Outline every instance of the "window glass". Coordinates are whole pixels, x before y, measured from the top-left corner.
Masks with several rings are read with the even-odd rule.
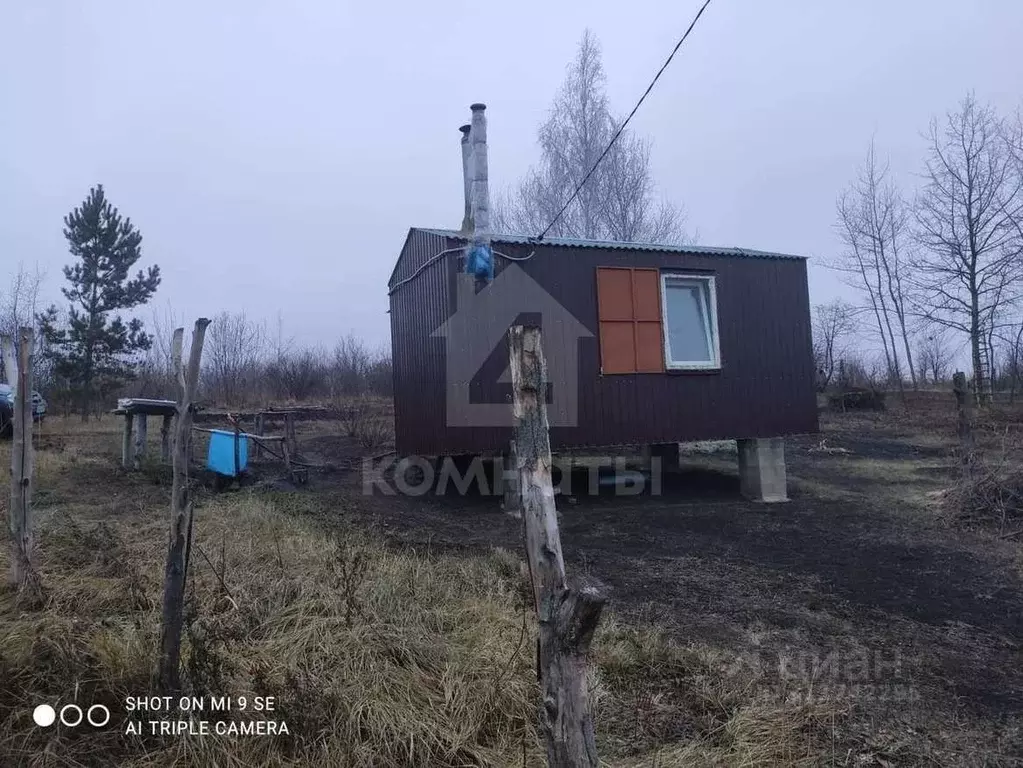
[[[680,364],[691,363],[707,365],[717,364],[716,357],[710,292],[711,284],[709,280],[696,278],[665,276],[664,287],[665,312],[667,321],[668,364]]]

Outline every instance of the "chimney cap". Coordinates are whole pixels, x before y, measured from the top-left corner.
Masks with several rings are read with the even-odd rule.
[[[470,105],[470,109],[474,112],[478,111],[482,111],[486,109],[486,104],[477,102]]]
[[[459,131],[467,136],[471,129],[471,125],[467,124],[459,127]]]

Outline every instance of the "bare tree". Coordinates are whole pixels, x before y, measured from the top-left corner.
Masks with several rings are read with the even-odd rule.
[[[331,387],[333,396],[362,394],[365,388],[367,376],[373,361],[373,356],[364,342],[352,333],[340,340],[335,348],[333,368],[331,375]]]
[[[929,380],[934,385],[948,380],[952,371],[952,353],[946,337],[944,327],[936,325],[924,330],[920,335],[915,358],[918,368],[918,379],[919,383],[925,383]]]
[[[1021,244],[1020,217],[1023,212],[1023,181],[1014,147],[1019,143],[1013,128],[990,107],[978,104],[972,93],[941,123],[931,120],[925,187],[916,204],[917,238],[923,249],[913,266],[920,291],[919,312],[926,319],[965,334],[969,340],[976,394],[982,404],[990,397],[990,355],[993,338],[1006,328],[1002,311],[1017,298]]]
[[[204,360],[207,385],[211,394],[224,404],[238,404],[243,396],[250,394],[259,374],[259,367],[265,347],[265,334],[262,326],[248,319],[244,313],[230,314],[225,312],[214,318],[207,333]]]
[[[538,234],[552,224],[548,235],[622,241],[677,243],[689,241],[681,209],[667,202],[657,202],[649,162],[650,144],[626,129],[559,219],[554,220],[606,148],[621,124],[612,114],[605,92],[605,79],[599,43],[588,29],[582,37],[575,60],[569,67],[567,77],[538,133],[541,162],[529,171],[516,189],[495,205],[494,227],[525,234]]]
[[[0,336],[7,336],[17,338],[21,328],[28,327],[38,330],[36,318],[38,306],[38,298],[44,275],[37,266],[31,270],[27,269],[23,263],[19,263],[15,271],[11,274],[7,289],[0,288]],[[33,358],[37,380],[46,380],[46,375],[38,376],[40,365],[46,365],[38,352]],[[6,377],[10,378],[11,372],[5,372]]]
[[[857,178],[840,197],[838,203],[838,231],[847,249],[828,266],[844,274],[847,283],[865,296],[882,344],[887,378],[896,380],[901,389],[903,380],[903,355],[912,384],[916,387],[916,373],[914,369],[907,318],[909,310],[906,249],[909,233],[907,213],[900,192],[891,180],[887,163],[879,165],[872,140],[865,162],[859,169]]]
[[[11,277],[6,291],[0,289],[0,334],[15,337],[20,327],[35,327],[39,293],[44,276],[37,266],[31,270],[27,269],[23,263],[19,263]]]
[[[845,346],[849,335],[854,329],[854,308],[846,302],[836,300],[828,304],[815,305],[813,315],[813,348],[817,378],[818,391],[824,391],[834,379],[838,371],[838,364],[845,353]]]

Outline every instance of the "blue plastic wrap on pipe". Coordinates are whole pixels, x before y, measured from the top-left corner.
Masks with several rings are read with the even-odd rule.
[[[475,275],[478,278],[483,278],[489,282],[493,280],[494,274],[494,270],[493,253],[491,247],[485,243],[477,243],[470,246],[467,255],[465,270],[467,273]]]

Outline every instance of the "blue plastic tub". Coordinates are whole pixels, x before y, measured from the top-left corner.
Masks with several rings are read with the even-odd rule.
[[[235,435],[234,431],[213,430],[210,435],[207,463],[207,468],[219,474],[231,477],[235,477],[235,458],[234,449]],[[238,443],[238,471],[243,471],[247,468],[248,448],[248,436],[244,433],[240,433]]]

